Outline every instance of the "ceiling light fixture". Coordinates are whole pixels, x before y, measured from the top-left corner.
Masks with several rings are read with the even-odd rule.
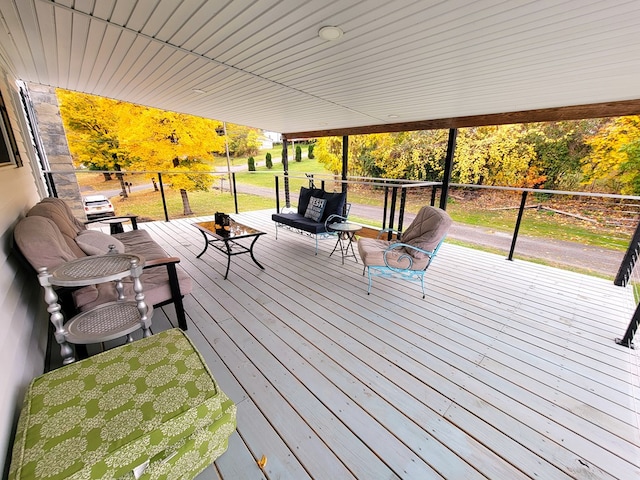
[[[207,92],[201,89],[193,89],[192,91],[197,94],[206,94]]]
[[[319,29],[318,36],[322,39],[328,41],[334,41],[342,37],[344,32],[338,27],[332,26],[325,26]]]

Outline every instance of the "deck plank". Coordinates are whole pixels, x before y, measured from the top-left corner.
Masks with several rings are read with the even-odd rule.
[[[423,300],[417,284],[376,278],[370,296],[361,263],[329,256],[335,241],[320,241],[318,255],[314,255],[314,239],[282,229],[277,238],[268,210],[233,215],[242,222],[267,232],[255,245],[255,256],[266,269],[261,271],[246,254],[232,257],[228,280],[223,280],[227,258],[211,249],[198,260],[204,239],[191,224],[211,217],[142,224],[169,253],[183,258],[181,264],[194,280],[194,292],[185,299],[190,334],[222,387],[239,406],[238,428],[226,453],[200,478],[578,478],[640,478],[640,434],[638,417],[640,388],[638,353],[615,345],[612,338],[622,335],[635,306],[631,292],[601,279],[518,260],[511,262],[500,256],[445,243],[426,278],[427,297]],[[161,329],[175,323],[172,306],[166,306]],[[263,473],[255,463],[262,454],[270,459]]]

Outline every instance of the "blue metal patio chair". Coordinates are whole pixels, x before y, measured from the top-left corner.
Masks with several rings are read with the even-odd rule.
[[[368,289],[366,293],[370,294],[373,277],[396,277],[420,283],[423,295],[425,299],[424,282],[424,275],[427,269],[431,264],[444,240],[452,223],[451,219],[445,211],[436,207],[424,206],[409,226],[403,233],[395,232],[399,237],[395,240],[385,240],[381,238],[385,233],[394,232],[388,229],[381,231],[376,239],[360,237],[358,241],[358,250],[368,276]]]

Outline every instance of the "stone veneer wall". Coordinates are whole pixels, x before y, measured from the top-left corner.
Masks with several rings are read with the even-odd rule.
[[[57,99],[55,88],[31,83],[28,86],[29,94],[33,103],[37,119],[39,133],[42,140],[50,170],[54,172],[68,172],[73,171],[74,167],[68,145]],[[82,202],[82,197],[75,173],[54,173],[53,177],[58,197],[63,199],[68,203],[76,217],[80,219],[86,219]]]

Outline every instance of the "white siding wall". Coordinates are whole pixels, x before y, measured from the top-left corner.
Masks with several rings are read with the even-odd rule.
[[[10,460],[11,442],[25,390],[30,380],[42,372],[46,345],[47,314],[36,277],[23,268],[11,251],[11,239],[14,225],[39,198],[25,144],[28,135],[20,130],[23,123],[18,116],[22,114],[15,82],[7,72],[0,60],[0,86],[10,117],[13,130],[20,148],[24,165],[21,169],[14,166],[0,167],[0,329],[0,364],[2,372],[0,376],[0,459],[2,471],[6,471]]]

